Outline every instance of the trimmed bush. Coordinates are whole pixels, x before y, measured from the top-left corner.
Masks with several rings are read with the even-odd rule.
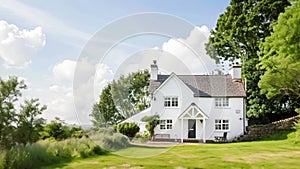
[[[129,138],[133,138],[137,132],[139,132],[140,129],[138,125],[134,123],[125,122],[125,123],[118,124],[117,127],[117,131],[129,137]]]

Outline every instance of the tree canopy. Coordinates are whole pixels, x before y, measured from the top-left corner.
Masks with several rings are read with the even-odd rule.
[[[148,94],[149,76],[150,78],[149,71],[145,70],[143,71],[142,71],[131,73],[126,76],[121,76],[118,80],[114,80],[111,85],[112,87],[112,92],[113,100],[115,101],[116,107],[121,114],[126,118],[127,118],[143,110],[149,106],[149,102],[148,98],[149,92]]]
[[[41,126],[45,123],[44,119],[38,117],[46,108],[46,106],[43,106],[38,103],[38,99],[25,100],[21,105],[19,111],[16,107],[17,102],[22,95],[21,91],[27,88],[26,84],[22,81],[18,81],[18,77],[9,77],[9,80],[2,80],[0,77],[0,148],[9,148],[16,144],[22,144],[33,143],[39,139],[39,132],[42,128]]]
[[[130,74],[126,76],[121,76],[118,80],[114,80],[103,89],[101,93],[99,102],[94,104],[93,109],[91,115],[93,118],[92,123],[93,121],[93,126],[97,128],[101,127],[105,127],[116,124],[121,120],[129,117],[138,112],[143,110],[149,106],[148,93],[149,77],[149,73],[146,69],[145,71],[135,72]]]
[[[101,93],[99,102],[94,104],[91,116],[95,119],[92,120],[93,124],[93,126],[98,128],[99,127],[106,127],[110,125],[117,124],[121,120],[125,118],[120,114],[116,108],[115,103],[112,97],[111,90],[111,84],[110,84],[104,88]]]
[[[261,79],[259,83],[259,87],[261,88],[261,93],[266,94],[268,98],[272,98],[278,100],[287,99],[288,103],[286,106],[289,106],[293,108],[300,108],[300,102],[299,104],[300,96],[300,4],[298,0],[296,3],[286,9],[286,12],[280,15],[277,22],[273,25],[273,33],[261,44],[260,49],[260,55],[261,67],[266,70],[265,74],[261,76]]]
[[[285,7],[289,6],[290,2],[287,0],[231,0],[230,5],[223,14],[221,14],[217,22],[216,28],[212,30],[206,48],[208,54],[218,62],[221,60],[227,60],[232,61],[239,58],[243,63],[242,73],[246,83],[247,89],[247,115],[251,118],[261,119],[263,123],[267,123],[273,120],[276,120],[275,114],[281,112],[283,100],[274,102],[273,100],[267,98],[265,94],[261,94],[258,85],[261,75],[263,75],[265,70],[257,66],[260,62],[257,52],[259,51],[259,44],[265,40],[265,38],[271,34],[272,30],[271,24],[277,21],[279,14],[285,11]]]

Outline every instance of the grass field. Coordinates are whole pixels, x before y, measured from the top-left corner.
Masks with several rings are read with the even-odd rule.
[[[54,168],[75,169],[80,168],[89,169],[110,168],[108,169],[123,168],[130,168],[134,169],[145,168],[175,168],[177,169],[192,168],[268,168],[272,169],[277,168],[285,168],[283,169],[291,168],[300,169],[300,148],[299,144],[293,144],[288,140],[278,140],[276,141],[262,141],[237,143],[217,144],[180,144],[170,148],[166,148],[135,146],[120,150],[116,152],[107,155],[94,157],[85,159],[75,160],[70,163],[63,163],[47,167],[47,169]]]

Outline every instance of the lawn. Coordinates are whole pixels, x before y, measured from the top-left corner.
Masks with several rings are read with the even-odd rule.
[[[135,146],[114,152],[107,155],[75,160],[69,163],[63,163],[47,167],[47,169],[54,168],[75,169],[80,168],[89,169],[108,168],[112,169],[119,168],[130,168],[134,169],[145,168],[174,168],[178,169],[191,168],[273,168],[285,168],[283,169],[292,168],[298,169],[300,165],[300,146],[292,143],[287,140],[278,140],[276,141],[262,141],[237,143],[217,144],[180,144],[176,146],[168,148],[162,147],[155,147]]]

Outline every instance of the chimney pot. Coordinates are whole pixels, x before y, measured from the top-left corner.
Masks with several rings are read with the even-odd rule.
[[[155,60],[153,60],[153,64],[151,66],[151,72],[150,79],[153,80],[157,81],[158,79],[158,70],[157,61]]]

